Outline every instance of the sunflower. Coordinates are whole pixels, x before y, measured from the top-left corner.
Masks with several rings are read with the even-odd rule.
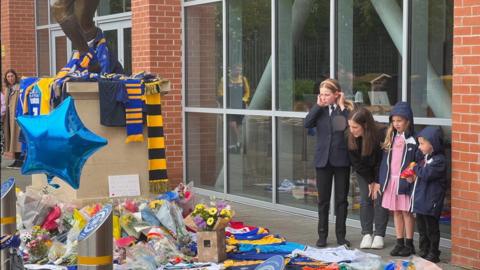
[[[195,210],[199,211],[204,209],[207,207],[203,204],[198,204],[195,206]]]
[[[214,223],[214,218],[211,217],[207,219],[207,224],[208,226],[212,226]]]
[[[208,211],[211,216],[215,215],[216,213],[217,215],[218,210],[215,208],[209,208],[209,210]]]

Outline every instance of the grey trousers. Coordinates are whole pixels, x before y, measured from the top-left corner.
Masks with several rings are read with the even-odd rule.
[[[368,183],[363,177],[358,174],[356,174],[359,187],[360,191],[360,219],[362,230],[362,235],[368,234],[372,234],[384,237],[385,235],[387,225],[389,216],[389,210],[382,207],[381,204],[382,200],[382,196],[379,196],[374,202],[368,195]],[[375,233],[373,230],[373,223],[375,223]]]

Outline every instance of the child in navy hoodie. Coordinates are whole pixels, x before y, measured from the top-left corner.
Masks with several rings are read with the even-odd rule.
[[[440,253],[439,248],[440,235],[439,226],[439,219],[443,206],[446,188],[446,159],[443,150],[442,130],[437,127],[427,127],[418,134],[419,150],[419,162],[413,167],[416,177],[412,177],[408,179],[409,183],[415,181],[411,198],[412,202],[411,207],[412,212],[416,214],[416,220],[418,231],[420,235],[420,251],[418,255],[432,262],[440,262],[439,257]]]

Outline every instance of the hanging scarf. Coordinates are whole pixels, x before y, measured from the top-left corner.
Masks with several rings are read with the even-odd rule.
[[[148,134],[148,146],[149,168],[149,174],[150,192],[156,194],[166,192],[168,187],[167,168],[165,150],[165,141],[163,127],[163,120],[161,108],[161,93],[152,93],[146,95],[147,120]]]
[[[128,101],[126,104],[126,126],[127,134],[126,143],[135,142],[143,142],[143,115],[142,111],[143,107],[143,89],[142,85],[141,80],[135,79],[129,79],[125,81],[125,86],[127,90],[128,97]]]

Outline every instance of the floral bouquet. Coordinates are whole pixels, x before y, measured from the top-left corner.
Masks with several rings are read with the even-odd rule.
[[[230,220],[231,220],[234,214],[235,213],[231,210],[231,206],[224,201],[210,202],[210,207],[204,204],[197,204],[191,216],[195,225],[199,231],[216,231],[214,230],[225,228]]]
[[[27,234],[24,236],[25,246],[28,252],[29,256],[29,262],[34,263],[44,260],[48,260],[47,256],[50,248],[52,245],[52,241],[51,241],[49,232],[47,230],[43,229],[39,226],[33,226],[31,234]]]

